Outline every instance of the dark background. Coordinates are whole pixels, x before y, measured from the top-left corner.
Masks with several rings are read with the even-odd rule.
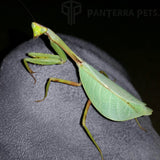
[[[159,105],[160,97],[160,31],[160,9],[158,8],[159,4],[150,4],[146,2],[142,4],[129,2],[120,2],[118,3],[113,1],[105,3],[105,1],[85,1],[75,0],[75,2],[79,2],[81,8],[81,12],[75,17],[75,24],[69,24],[67,20],[67,16],[62,13],[62,6],[64,6],[64,2],[69,2],[69,0],[22,0],[22,1],[26,7],[32,14],[35,17],[36,21],[52,29],[56,32],[68,34],[78,37],[91,42],[107,52],[116,59],[124,66],[131,78],[133,84],[149,107],[151,107],[154,111],[151,117],[153,125],[160,135],[160,103]],[[1,59],[15,47],[23,42],[32,38],[32,31],[30,25],[33,20],[31,17],[23,7],[23,5],[16,0],[8,1],[10,0],[0,1],[0,19],[1,23],[0,28],[0,51]],[[78,12],[80,8],[77,7],[73,14]],[[74,23],[73,19],[71,23]],[[65,12],[67,11],[65,7]]]

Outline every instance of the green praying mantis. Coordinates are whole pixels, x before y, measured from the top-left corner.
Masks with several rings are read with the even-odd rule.
[[[86,126],[86,119],[88,110],[91,104],[96,108],[100,114],[109,119],[115,121],[125,121],[135,119],[141,129],[143,129],[137,119],[137,117],[152,115],[152,109],[148,108],[145,103],[139,100],[122,88],[108,78],[108,76],[103,73],[101,73],[88,64],[79,57],[65,44],[63,40],[50,29],[35,22],[32,23],[33,34],[35,38],[43,34],[48,36],[52,48],[56,51],[57,55],[51,54],[40,53],[36,53],[32,52],[28,53],[29,58],[24,58],[23,61],[26,68],[33,78],[36,84],[36,80],[32,73],[34,73],[29,67],[28,63],[43,65],[47,65],[62,64],[66,62],[67,58],[66,54],[71,57],[71,59],[75,62],[77,66],[79,71],[80,83],[75,82],[62,79],[54,78],[49,78],[46,84],[45,90],[45,94],[43,99],[36,101],[37,102],[43,101],[47,96],[49,88],[51,82],[56,82],[63,83],[74,86],[80,86],[82,85],[89,99],[86,105],[82,118],[82,125],[88,135],[100,153],[102,160],[104,160],[102,152],[100,148],[94,139],[90,132]]]

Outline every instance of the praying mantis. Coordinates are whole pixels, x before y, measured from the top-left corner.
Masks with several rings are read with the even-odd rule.
[[[90,138],[91,140],[98,150],[101,156],[101,159],[104,160],[102,152],[100,148],[94,139],[92,135],[88,129],[86,125],[86,119],[88,110],[91,104],[92,104],[99,113],[108,119],[115,121],[125,121],[135,119],[141,129],[143,129],[137,119],[137,117],[152,115],[152,109],[146,106],[146,104],[138,99],[109,79],[107,75],[102,72],[98,71],[84,61],[79,57],[67,46],[63,40],[50,29],[35,22],[32,22],[33,35],[36,38],[43,34],[49,38],[50,44],[55,51],[56,51],[57,55],[52,54],[38,53],[32,52],[28,53],[29,58],[23,58],[24,65],[29,73],[33,78],[36,84],[36,80],[32,73],[34,73],[29,67],[28,63],[43,65],[47,65],[62,64],[66,62],[67,58],[66,54],[76,63],[79,72],[80,82],[75,82],[67,80],[55,78],[52,77],[48,79],[45,89],[45,93],[44,98],[35,102],[43,101],[47,96],[49,88],[51,82],[57,82],[66,84],[74,86],[82,86],[87,95],[89,100],[87,102],[82,118],[82,125],[84,129]]]

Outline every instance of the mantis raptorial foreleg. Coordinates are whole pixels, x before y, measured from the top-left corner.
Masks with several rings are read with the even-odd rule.
[[[42,65],[48,65],[61,64],[65,63],[67,59],[66,55],[62,49],[55,43],[52,42],[50,43],[52,47],[56,52],[59,55],[48,54],[42,53],[38,53],[32,52],[28,53],[28,56],[32,58],[27,58],[23,59],[24,64],[26,68],[33,78],[34,79],[34,83],[36,83],[36,80],[34,76],[33,75],[34,72],[31,70],[28,64],[29,63],[37,64]]]
[[[56,82],[62,83],[74,86],[81,86],[81,83],[79,83],[75,82],[62,79],[54,78],[50,77],[52,78],[49,78],[46,84],[45,90],[45,94],[43,99],[35,101],[37,102],[41,102],[42,101],[47,97],[48,91],[50,84],[51,81]]]
[[[86,132],[96,147],[100,153],[101,157],[102,160],[104,160],[103,157],[103,156],[102,152],[100,148],[94,139],[89,130],[86,126],[86,119],[89,107],[90,107],[91,103],[91,102],[89,99],[88,101],[85,108],[82,119],[82,125],[84,128]]]

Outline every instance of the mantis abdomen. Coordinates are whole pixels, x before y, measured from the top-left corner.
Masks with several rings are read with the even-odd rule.
[[[117,85],[108,78],[102,74],[100,73],[91,66],[88,64],[84,62],[83,65],[79,66],[80,78],[83,85],[84,89],[88,96],[91,101],[97,110],[105,117],[115,121],[124,121],[136,118],[145,115],[149,115],[153,112],[150,108],[146,107],[146,104],[140,101],[129,93],[119,86]]]

